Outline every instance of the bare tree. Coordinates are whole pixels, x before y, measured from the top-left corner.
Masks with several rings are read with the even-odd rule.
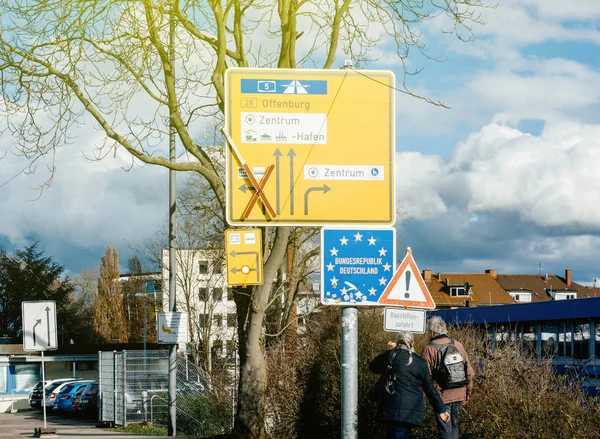
[[[99,273],[97,269],[85,269],[79,274],[73,276],[72,281],[75,288],[75,299],[82,304],[90,308],[92,308],[97,294]]]
[[[122,290],[123,304],[129,342],[133,342],[140,343],[144,341],[144,327],[146,327],[146,341],[155,341],[155,307],[154,300],[147,294],[146,287],[146,283],[148,280],[144,275],[140,259],[136,255],[128,260],[128,267],[129,273],[122,285]],[[144,309],[147,314],[144,316]]]
[[[100,267],[100,276],[98,280],[98,293],[95,300],[93,313],[94,321],[94,332],[97,339],[103,342],[110,342],[116,340],[123,342],[128,342],[127,328],[123,304],[122,291],[122,286],[119,282],[119,259],[117,250],[111,247],[107,247],[107,251],[103,257]]]
[[[411,50],[423,50],[418,24],[439,15],[447,18],[447,31],[463,39],[470,38],[470,24],[479,20],[472,10],[482,0],[407,0],[400,2],[388,0],[327,0],[316,2],[304,0],[210,0],[205,3],[165,0],[128,2],[67,0],[21,1],[2,0],[2,20],[0,24],[0,80],[3,102],[2,111],[17,148],[34,165],[39,158],[53,155],[57,148],[80,141],[79,127],[94,122],[104,135],[104,141],[98,144],[97,159],[123,148],[132,155],[132,166],[141,162],[180,171],[194,171],[204,178],[220,209],[225,207],[225,187],[223,175],[205,146],[194,141],[191,130],[207,116],[220,118],[225,100],[224,73],[228,66],[259,66],[289,68],[301,66],[320,66],[325,69],[332,68],[341,50],[359,66],[369,60],[369,55],[384,36],[396,43],[399,62],[402,67]],[[264,232],[268,240],[265,247],[264,286],[236,290],[240,363],[239,395],[235,426],[236,432],[246,437],[265,437],[265,394],[267,375],[262,345],[263,325],[274,278],[284,261],[291,230],[287,226]],[[170,161],[164,153],[165,140],[171,124],[189,160]],[[51,164],[48,178],[41,191],[50,184],[55,168]],[[422,98],[413,94],[404,82],[398,91]]]

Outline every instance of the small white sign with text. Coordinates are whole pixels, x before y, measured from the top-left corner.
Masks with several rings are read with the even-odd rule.
[[[410,331],[410,332],[422,334],[425,332],[426,312],[425,310],[406,309],[394,307],[386,307],[384,311],[384,330],[390,332]]]

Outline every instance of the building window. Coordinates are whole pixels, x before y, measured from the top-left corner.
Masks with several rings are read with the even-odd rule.
[[[203,261],[199,261],[199,273],[202,274],[207,274],[208,272],[208,261],[204,260]]]
[[[236,350],[236,345],[235,340],[231,339],[233,340],[227,340],[226,345],[226,355],[230,356],[234,356],[236,355],[235,348]]]
[[[541,327],[542,345],[542,354],[544,358],[552,358],[558,354],[559,347],[558,344],[558,325],[553,323],[543,323]]]
[[[509,293],[514,300],[518,302],[531,302],[531,293],[521,292],[516,293],[510,292]]]
[[[32,365],[24,364],[17,364],[14,366],[15,380],[15,392],[28,392],[37,382],[41,380],[41,370],[40,366],[36,364]]]
[[[574,358],[583,360],[587,360],[589,357],[589,337],[590,339],[589,323],[581,323],[575,325],[574,338]]]
[[[228,314],[227,315],[227,327],[233,328],[236,327],[237,320],[236,318],[236,314],[232,313]]]
[[[537,355],[536,350],[536,332],[535,325],[525,324],[523,327],[523,333],[522,337],[523,342],[522,347],[524,354],[533,358]]]
[[[469,296],[469,293],[465,290],[464,286],[459,286],[461,287],[450,287],[450,296],[454,297],[463,296]]]
[[[233,288],[227,288],[227,300],[229,301],[233,301],[234,299],[234,297]]]
[[[559,356],[570,357],[572,356],[571,347],[572,349],[572,324],[564,322],[564,323],[559,324],[559,347],[557,355]]]
[[[213,359],[217,358],[221,358],[223,354],[223,342],[220,340],[215,340],[213,343],[212,349],[211,351]]]
[[[199,327],[202,328],[207,328],[208,326],[208,314],[200,314],[199,317]]]
[[[221,315],[215,315],[213,318],[213,322],[215,327],[220,327],[222,326],[223,316]]]
[[[223,297],[223,288],[219,287],[214,287],[212,290],[213,297],[213,301],[221,301]]]
[[[213,273],[216,274],[222,274],[223,272],[223,265],[221,260],[216,260],[218,261],[214,261],[213,268]]]
[[[202,301],[208,301],[209,297],[208,296],[208,288],[206,287],[200,287],[199,290],[199,299]]]

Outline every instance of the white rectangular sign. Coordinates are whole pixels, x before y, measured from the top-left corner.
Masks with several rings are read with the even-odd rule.
[[[158,312],[157,329],[157,342],[163,344],[167,344],[188,343],[188,314],[184,312]]]
[[[305,113],[266,113],[258,112],[254,113],[246,112],[241,112],[242,128],[242,143],[279,144],[327,144],[327,114],[321,113],[303,114]]]
[[[402,308],[386,307],[384,311],[384,331],[394,332],[407,331],[421,334],[425,332],[426,312],[425,310],[415,310],[413,309],[409,310]]]
[[[371,165],[360,166],[354,165],[309,165],[304,167],[304,176],[305,180],[335,180],[358,181],[362,180],[379,181],[384,181],[384,167]]]
[[[56,350],[58,346],[56,311],[56,305],[54,301],[24,301],[22,304],[22,315],[23,345],[25,351],[39,351]]]

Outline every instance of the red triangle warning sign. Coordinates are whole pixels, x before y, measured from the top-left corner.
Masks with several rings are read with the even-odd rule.
[[[435,303],[424,281],[409,249],[407,249],[407,253],[391,280],[387,285],[380,298],[378,303],[388,305],[398,305],[408,307],[427,309],[435,309]]]

